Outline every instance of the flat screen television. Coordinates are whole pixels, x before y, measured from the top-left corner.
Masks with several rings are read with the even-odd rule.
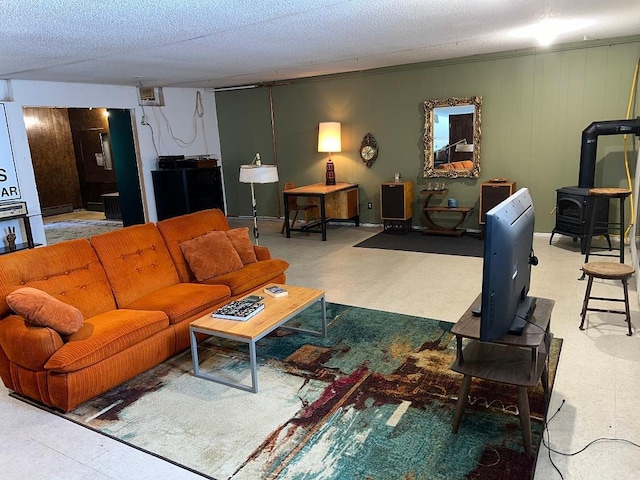
[[[528,189],[522,188],[487,212],[486,216],[480,321],[480,341],[489,341],[497,339],[507,334],[521,334],[535,307],[535,297],[528,296],[531,274],[531,266],[537,264],[537,260],[533,253],[533,239],[535,218],[532,200]]]

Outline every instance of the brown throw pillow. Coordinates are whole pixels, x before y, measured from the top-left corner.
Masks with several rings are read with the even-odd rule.
[[[239,227],[241,228],[230,229],[225,232],[239,256],[244,266],[245,265],[258,262],[257,261],[254,248],[249,236],[249,231],[248,227]]]
[[[14,312],[24,317],[27,322],[38,326],[49,327],[56,331],[62,335],[70,335],[77,332],[83,324],[83,317],[81,312],[75,307],[61,301],[41,290],[30,287],[21,287],[9,294],[6,298],[7,303]]]
[[[224,231],[213,231],[199,237],[180,243],[180,247],[186,260],[195,276],[198,281],[203,282],[207,280],[242,268],[243,264],[231,242]]]

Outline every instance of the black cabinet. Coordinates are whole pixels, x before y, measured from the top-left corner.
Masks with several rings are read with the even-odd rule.
[[[207,168],[191,168],[158,170],[152,171],[152,176],[155,194],[157,218],[160,220],[211,208],[220,208],[224,213],[224,205],[221,175],[221,167],[211,167]]]

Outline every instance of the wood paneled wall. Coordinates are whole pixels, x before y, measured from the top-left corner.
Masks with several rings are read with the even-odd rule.
[[[27,123],[27,134],[41,207],[45,216],[48,210],[70,205],[74,208],[86,208],[92,204],[101,204],[101,193],[117,192],[115,172],[97,164],[96,153],[102,153],[101,135],[109,132],[108,120],[102,108],[87,109],[73,108],[46,108],[24,107],[24,116]]]
[[[299,80],[272,87],[278,169],[281,182],[292,181],[299,185],[324,181],[327,154],[317,153],[318,123],[325,121],[342,121],[342,152],[332,155],[337,181],[356,182],[360,185],[360,222],[380,224],[379,197],[380,183],[393,180],[395,171],[414,183],[414,210],[425,200],[418,195],[429,180],[422,177],[424,157],[424,101],[453,97],[482,96],[481,176],[476,179],[440,179],[462,206],[470,206],[476,209],[463,226],[476,228],[481,183],[495,177],[506,177],[531,191],[536,209],[536,232],[550,232],[554,225],[555,189],[577,184],[582,131],[593,122],[625,118],[640,44],[640,39],[634,37],[613,42],[584,42],[559,48],[491,55]],[[269,88],[216,92],[216,100],[225,179],[236,179],[239,166],[250,161],[259,151],[265,164],[275,163],[271,133]],[[599,137],[596,186],[627,186],[622,135]],[[251,215],[249,187],[236,181],[225,181],[228,215]],[[277,216],[282,194],[274,183],[256,188],[261,215]],[[358,149],[366,132],[375,135],[381,152],[372,168],[367,168],[359,158]],[[414,224],[421,224],[420,216],[414,215]],[[375,207],[370,210],[366,208],[368,201]]]
[[[25,107],[24,112],[28,139],[41,208],[45,209],[68,205],[78,208],[82,207],[82,201],[71,131],[69,123],[68,110],[64,108],[45,108]]]

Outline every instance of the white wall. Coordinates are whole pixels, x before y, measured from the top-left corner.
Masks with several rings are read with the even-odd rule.
[[[137,87],[23,81],[12,80],[13,101],[5,102],[6,118],[22,199],[27,202],[35,242],[45,244],[45,239],[41,211],[22,111],[23,107],[61,107],[78,108],[101,107],[131,110],[134,121],[134,136],[138,144],[139,167],[145,214],[148,221],[157,221],[151,173],[157,166],[157,155],[190,155],[211,154],[221,160],[217,118],[214,94],[196,89],[164,88],[165,107],[143,107],[149,125],[142,125],[143,109],[138,104]],[[196,112],[197,92],[200,92],[200,101]],[[179,139],[189,144],[184,144]]]

